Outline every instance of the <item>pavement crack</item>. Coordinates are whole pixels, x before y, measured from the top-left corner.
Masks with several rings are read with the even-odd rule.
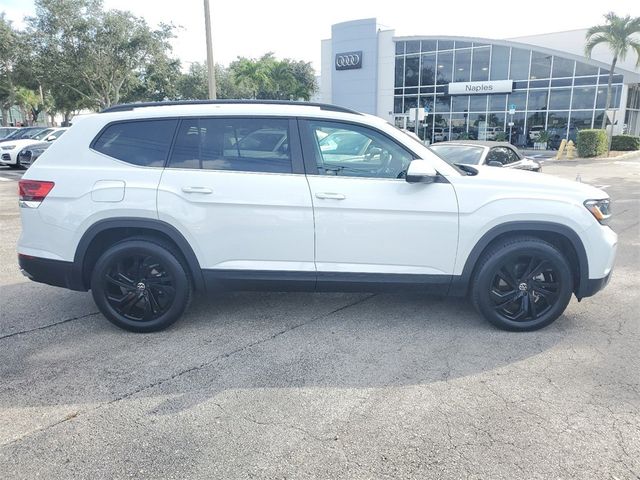
[[[60,321],[34,328],[20,331],[11,333],[3,336],[0,336],[0,340],[24,334],[47,329],[53,327],[73,321],[83,319],[101,313],[99,312],[92,312],[90,313],[66,319]]]
[[[100,410],[105,407],[126,399],[144,391],[151,389],[189,373],[201,370],[231,356],[277,338],[287,333],[327,317],[373,298],[377,294],[372,294],[367,296],[305,321],[278,331],[268,336],[232,350],[221,354],[208,361],[192,367],[182,370],[162,379],[140,387],[119,396],[109,401],[100,404],[88,409],[74,412],[74,415],[68,415],[64,418],[41,428],[36,429],[10,441],[0,445],[0,447],[5,447],[16,443],[34,434],[48,430],[68,421],[75,419],[82,415]],[[17,332],[0,338],[0,339],[32,331],[43,329],[63,323],[83,318],[95,314],[94,313],[68,319],[49,325],[22,332]],[[310,432],[305,432],[311,436]]]

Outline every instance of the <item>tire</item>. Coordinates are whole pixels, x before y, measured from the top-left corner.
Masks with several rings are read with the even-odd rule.
[[[192,283],[185,263],[172,246],[156,239],[134,238],[122,241],[110,247],[96,262],[91,277],[91,286],[93,298],[101,313],[112,323],[119,327],[132,332],[145,333],[160,331],[168,327],[180,318],[190,302],[192,291]]]
[[[569,263],[563,254],[555,247],[549,243],[534,237],[516,237],[511,239],[507,239],[494,246],[482,256],[472,281],[471,296],[475,308],[491,323],[501,329],[511,331],[533,331],[549,325],[563,313],[570,301],[573,290],[573,277]]]

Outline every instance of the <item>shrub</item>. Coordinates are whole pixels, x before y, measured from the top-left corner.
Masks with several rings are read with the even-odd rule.
[[[607,143],[608,141],[606,131],[599,129],[585,129],[579,131],[577,135],[577,152],[579,157],[592,157],[605,154],[607,150]]]
[[[611,150],[620,151],[631,151],[640,150],[640,137],[638,137],[627,135],[615,135],[612,137]]]
[[[508,137],[506,133],[499,131],[501,132],[497,132],[495,136],[495,141],[497,141],[502,142],[507,141]]]

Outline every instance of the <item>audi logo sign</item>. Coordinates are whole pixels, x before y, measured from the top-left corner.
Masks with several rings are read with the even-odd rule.
[[[358,69],[362,68],[362,58],[363,56],[362,51],[355,51],[351,52],[348,52],[336,54],[335,60],[335,64],[336,70],[341,70]]]

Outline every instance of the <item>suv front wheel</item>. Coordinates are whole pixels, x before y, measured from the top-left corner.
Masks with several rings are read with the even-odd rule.
[[[111,322],[121,328],[135,332],[154,332],[168,327],[180,318],[188,305],[191,295],[191,285],[187,269],[179,255],[174,252],[171,246],[155,239],[136,239],[123,240],[109,248],[96,262],[91,279],[91,287],[94,300],[102,314]]]
[[[568,261],[558,249],[549,243],[534,237],[518,237],[506,240],[496,245],[483,256],[473,280],[471,293],[473,302],[476,308],[489,322],[502,329],[513,331],[529,331],[539,329],[550,324],[564,312],[570,300],[573,290],[573,278]]]

